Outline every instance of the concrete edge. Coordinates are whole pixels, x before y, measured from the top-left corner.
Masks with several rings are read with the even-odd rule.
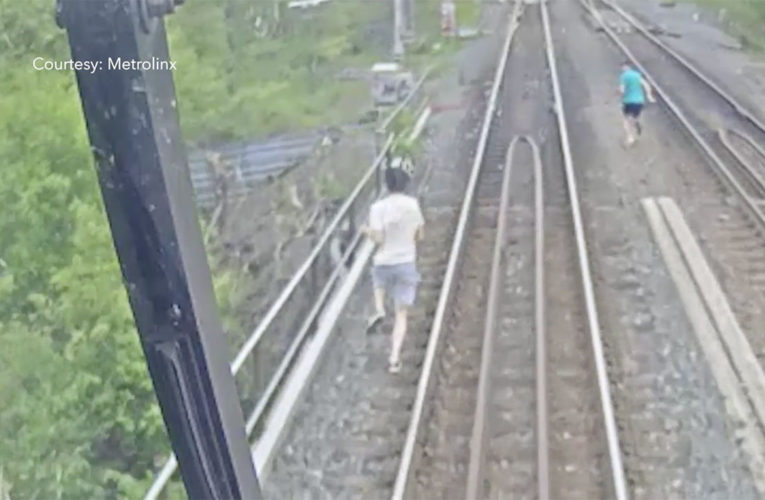
[[[306,344],[299,358],[266,421],[266,428],[260,438],[251,448],[259,480],[263,483],[268,476],[274,458],[289,429],[294,414],[303,394],[312,381],[313,375],[320,362],[323,352],[335,330],[335,326],[361,277],[364,269],[374,250],[374,246],[370,241],[365,239],[349,272],[347,278],[343,281],[320,317],[318,328],[311,341]]]
[[[252,453],[259,479],[262,483],[267,478],[273,460],[289,429],[293,415],[302,395],[312,380],[313,373],[318,366],[325,347],[335,330],[335,326],[351,294],[357,285],[374,250],[374,245],[368,240],[364,240],[352,267],[347,273],[338,289],[320,316],[318,329],[313,339],[303,349],[296,364],[267,419],[266,429],[258,441],[251,446]],[[415,140],[421,135],[431,115],[430,103],[426,101],[426,105],[409,137],[410,141]]]
[[[663,211],[667,221],[675,235],[676,241],[684,256],[686,264],[704,300],[721,339],[727,348],[728,355],[741,380],[758,417],[761,426],[765,429],[765,375],[746,336],[740,326],[722,289],[676,203],[671,198],[659,198],[657,202]]]
[[[741,387],[740,381],[732,366],[699,292],[662,212],[654,199],[648,198],[641,201],[656,243],[663,257],[667,269],[673,280],[699,344],[708,362],[709,367],[725,403],[725,409],[729,418],[730,428],[734,437],[741,442],[741,447],[745,450],[748,464],[756,488],[761,495],[765,495],[765,438],[756,424],[752,409]]]

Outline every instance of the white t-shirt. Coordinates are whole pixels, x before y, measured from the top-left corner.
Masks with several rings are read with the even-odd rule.
[[[390,265],[414,262],[416,258],[416,234],[418,230],[424,223],[424,219],[416,198],[400,193],[394,193],[372,204],[370,212],[369,225],[371,230],[382,233],[383,239],[374,257],[374,265]]]

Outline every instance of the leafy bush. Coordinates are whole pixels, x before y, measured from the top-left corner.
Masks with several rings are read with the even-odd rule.
[[[0,217],[0,393],[0,491],[15,499],[141,498],[170,449],[131,314],[97,186],[74,76],[67,72],[36,72],[30,66],[35,56],[61,60],[70,58],[64,32],[54,25],[52,0],[0,0],[0,193],[4,205]],[[281,39],[276,36],[289,33],[288,18],[282,28],[253,29],[254,21],[262,12],[246,0],[205,0],[189,2],[167,19],[172,58],[177,62],[176,84],[182,127],[189,143],[207,144],[340,121],[359,109],[341,104],[368,92],[363,82],[334,83],[333,76],[339,64],[366,64],[366,55],[354,50],[350,38],[382,8],[368,2],[339,2],[320,13],[315,21]],[[219,267],[214,272],[216,293],[227,328],[241,328],[230,312],[239,298],[238,274]],[[172,486],[170,497],[183,496],[177,485]]]

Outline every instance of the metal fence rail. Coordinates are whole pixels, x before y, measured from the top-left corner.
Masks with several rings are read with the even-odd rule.
[[[289,309],[295,314],[299,308],[291,301],[300,287],[305,285],[315,267],[323,261],[322,257],[326,257],[329,250],[329,243],[343,223],[348,219],[354,219],[361,206],[368,204],[377,191],[376,172],[384,162],[385,155],[393,142],[393,137],[389,136],[381,152],[340,208],[307,257],[293,275],[239,351],[231,366],[232,373],[236,376],[272,327],[279,316]],[[285,354],[263,392],[257,400],[252,411],[245,410],[245,414],[249,414],[247,421],[248,438],[262,417],[295,356],[314,323],[322,305],[328,297],[340,274],[339,270],[345,263],[341,262],[330,275],[323,285],[314,306],[292,340]],[[156,499],[175,471],[177,463],[173,454],[167,461],[144,499],[148,500]],[[350,252],[346,252],[346,259]],[[356,244],[354,240],[352,247]]]
[[[384,119],[378,129],[378,133],[386,133],[389,129],[391,125],[404,109],[417,109],[417,107],[413,105],[422,94],[420,91],[423,89],[424,83],[432,71],[433,67],[431,66],[426,68],[421,77],[404,100],[396,106],[392,112]]]
[[[205,151],[201,150],[192,151],[189,156],[189,166],[196,199],[199,206],[209,208],[216,203],[216,173],[209,160],[209,156],[216,156],[222,167],[231,171],[229,194],[236,195],[247,193],[255,183],[277,176],[308,158],[320,142],[323,135],[316,133],[303,136],[290,137],[267,142],[239,143],[229,144],[217,149]]]
[[[327,135],[332,135],[330,131],[324,132],[317,131],[306,134],[282,137],[270,141],[238,142],[206,150],[194,150],[189,153],[189,167],[197,204],[202,208],[211,209],[216,205],[217,175],[210,159],[215,158],[227,172],[227,196],[234,198],[245,196],[259,183],[265,180],[279,176],[308,159]],[[432,72],[433,66],[426,68],[408,95],[383,119],[375,130],[381,146],[391,126],[404,110],[418,111],[425,104],[424,83]],[[367,128],[368,126],[351,124],[339,128],[344,133]]]
[[[267,381],[263,391],[258,394],[250,408],[243,408],[247,416],[246,429],[249,439],[256,433],[291,366],[304,343],[314,329],[324,306],[339,282],[343,270],[361,239],[354,229],[359,225],[366,208],[380,192],[380,172],[396,138],[389,133],[381,145],[374,161],[336,212],[303,262],[296,270],[240,349],[231,365],[232,373],[236,376],[241,373],[246,363],[262,345],[266,336],[283,338],[285,346],[276,358],[278,363],[273,372],[266,375]],[[166,486],[178,466],[174,456],[170,455],[144,498],[148,500],[156,500]],[[338,264],[331,268],[330,259],[331,241],[348,228],[354,235]],[[390,124],[405,109],[418,100],[413,97],[423,90],[424,75],[403,103],[392,111],[383,123]],[[307,139],[282,142],[300,151],[310,143]],[[272,154],[268,147],[261,146],[254,152],[250,151],[250,157]],[[243,158],[241,151],[234,148],[227,158]]]

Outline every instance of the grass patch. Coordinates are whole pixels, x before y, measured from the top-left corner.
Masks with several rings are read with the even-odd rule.
[[[346,68],[364,69],[383,56],[388,48],[381,45],[379,34],[370,37],[370,27],[384,22],[387,15],[385,6],[378,2],[337,1],[304,11],[284,8],[278,18],[274,17],[272,4],[238,0],[209,0],[205,2],[189,2],[168,20],[172,56],[177,62],[176,82],[182,126],[187,139],[201,146],[240,139],[356,121],[361,117],[361,108],[372,105],[368,84],[363,81],[340,80],[336,76]]]
[[[474,0],[456,0],[456,9],[457,25],[460,27],[476,27],[479,21],[480,13],[480,4]]]
[[[693,3],[699,6],[718,10],[725,9],[727,13],[724,22],[726,30],[738,39],[745,49],[761,52],[765,51],[765,0],[688,0],[689,3]]]
[[[367,70],[374,62],[390,59],[390,47],[387,39],[390,28],[390,5],[383,2],[338,0],[304,11],[285,8],[276,22],[270,4],[248,0],[208,0],[204,2],[190,2],[168,19],[171,54],[177,62],[176,84],[179,100],[181,122],[185,137],[199,147],[256,136],[261,136],[357,121],[372,104],[369,85],[364,81],[341,81],[336,76],[345,69]],[[443,39],[440,34],[441,0],[416,0],[415,5],[416,40],[407,49],[405,66],[417,72],[435,62],[443,62],[461,46],[460,41]],[[457,0],[458,24],[471,27],[478,22],[480,6],[475,0]]]
[[[463,46],[464,41],[454,38],[445,38],[441,36],[441,0],[415,0],[415,22],[417,34],[416,40],[407,48],[406,63],[407,67],[420,71],[429,66],[442,69],[452,56],[458,52]],[[480,4],[473,0],[456,0],[458,27],[470,27],[477,26],[480,15]],[[431,74],[431,78],[436,76],[437,72]]]

